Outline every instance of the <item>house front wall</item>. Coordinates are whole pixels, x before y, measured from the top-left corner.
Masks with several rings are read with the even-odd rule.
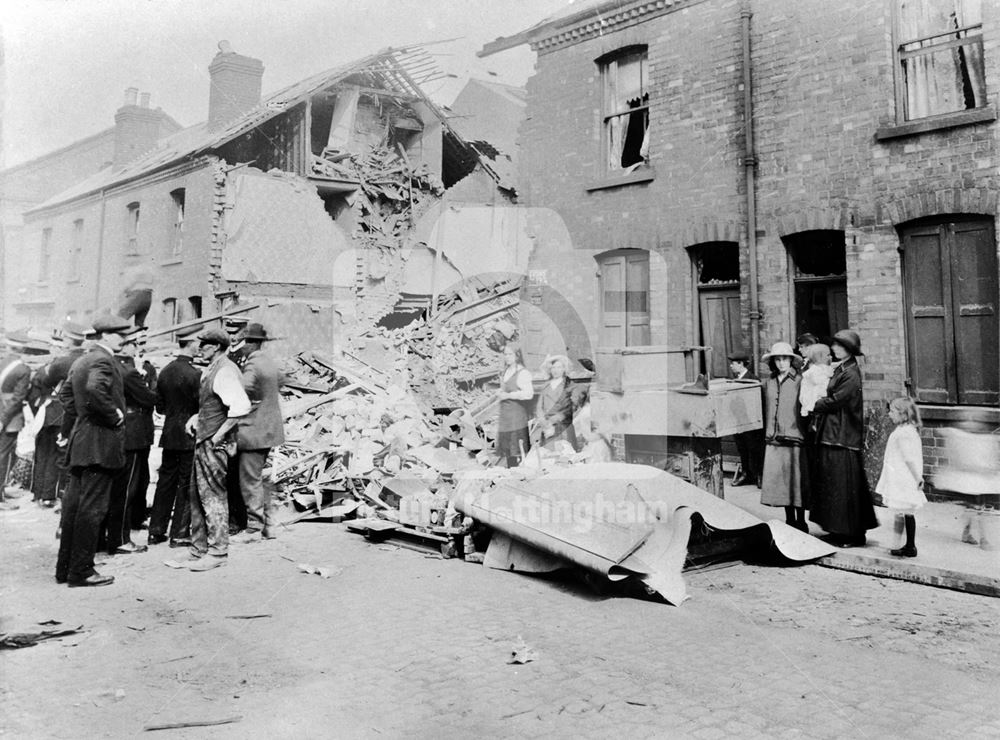
[[[701,339],[691,255],[701,244],[722,242],[739,244],[739,333],[750,348],[750,273],[744,148],[741,10],[749,10],[754,141],[755,250],[759,309],[759,344],[763,352],[773,341],[795,341],[804,308],[796,303],[797,268],[791,247],[823,234],[832,250],[842,241],[847,324],[862,335],[865,398],[875,423],[888,398],[914,392],[912,361],[922,349],[908,333],[901,232],[922,220],[945,224],[973,217],[995,224],[998,169],[996,106],[1000,81],[1000,5],[981,4],[986,104],[953,117],[941,116],[922,128],[902,125],[897,110],[892,3],[763,0],[666,3],[666,9],[618,22],[608,15],[597,33],[592,18],[536,38],[536,75],[529,81],[527,117],[520,139],[525,202],[556,210],[566,222],[577,258],[567,260],[537,244],[531,267],[560,298],[546,314],[559,326],[571,310],[587,325],[591,347],[599,342],[601,317],[594,255],[612,249],[650,250],[650,344],[697,344]],[[601,183],[602,91],[598,60],[610,52],[636,45],[648,47],[650,136],[648,178],[605,189]],[[930,468],[944,461],[935,428],[960,420],[994,429],[1000,422],[995,403],[925,404],[925,457]],[[987,275],[974,276],[993,286],[992,311],[997,309],[995,260]]]
[[[146,179],[27,216],[24,241],[31,247],[18,256],[17,270],[34,299],[30,307],[13,301],[11,325],[52,326],[67,317],[84,320],[106,310],[119,310],[130,285],[152,285],[152,303],[145,323],[152,328],[170,325],[175,317],[182,319],[194,317],[193,297],[203,302],[206,309],[211,306],[208,273],[209,248],[212,240],[216,194],[214,169],[205,162],[182,166]],[[180,238],[180,249],[175,255],[177,204],[174,194],[184,192],[184,215]],[[49,268],[42,277],[40,247],[49,229]],[[139,213],[138,228],[134,230],[129,208],[138,203]],[[79,243],[78,272],[74,275],[73,249]],[[82,232],[77,232],[76,222],[82,222]],[[178,306],[176,315],[171,300]]]

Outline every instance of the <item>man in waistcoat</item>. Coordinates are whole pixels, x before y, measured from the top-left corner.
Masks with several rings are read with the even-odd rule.
[[[236,454],[236,427],[238,420],[251,411],[251,405],[243,388],[240,371],[225,355],[230,341],[225,332],[214,328],[203,331],[199,336],[200,345],[199,352],[207,364],[202,373],[199,390],[199,412],[187,421],[186,430],[195,437],[194,465],[197,494],[191,499],[191,533],[192,543],[187,567],[193,571],[204,571],[226,564],[229,543],[226,475],[229,459]]]
[[[249,323],[245,335],[246,361],[243,370],[243,386],[252,405],[252,411],[240,420],[237,431],[238,464],[240,488],[246,506],[248,523],[245,531],[234,536],[234,541],[249,542],[276,536],[269,520],[270,496],[263,484],[262,473],[270,449],[284,443],[283,418],[279,403],[279,390],[283,380],[282,372],[273,358],[262,352],[263,343],[270,340],[265,329],[260,323]]]
[[[104,586],[113,582],[115,578],[98,574],[94,568],[94,559],[100,527],[106,514],[114,477],[125,465],[124,439],[125,399],[121,365],[114,356],[130,326],[129,321],[109,314],[95,320],[93,326],[96,337],[90,350],[74,362],[58,396],[65,412],[59,441],[66,440],[66,457],[70,470],[70,481],[64,496],[60,523],[61,535],[55,575],[56,581],[74,586]]]

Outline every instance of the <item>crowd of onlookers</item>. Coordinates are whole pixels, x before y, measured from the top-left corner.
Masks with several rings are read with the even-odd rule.
[[[159,373],[144,353],[148,331],[115,314],[97,317],[90,327],[67,321],[45,347],[21,334],[0,335],[0,470],[4,508],[18,505],[16,499],[29,493],[41,508],[61,506],[56,581],[78,587],[112,584],[113,577],[98,574],[93,565],[97,550],[118,556],[140,553],[162,543],[188,549],[187,557],[169,562],[198,572],[225,564],[231,532],[244,542],[275,536],[268,516],[269,496],[261,476],[270,449],[285,441],[278,392],[283,378],[276,362],[262,348],[270,338],[261,324],[228,319],[224,329],[193,327],[176,331],[176,353]],[[154,411],[162,415],[161,462],[151,508],[146,505],[150,482],[149,459],[154,440]],[[146,544],[133,542],[133,532],[148,529]],[[40,352],[52,358],[41,364],[31,355]]]

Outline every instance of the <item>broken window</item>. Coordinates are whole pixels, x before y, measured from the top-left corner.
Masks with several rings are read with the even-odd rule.
[[[645,46],[628,48],[600,60],[604,94],[603,136],[608,171],[613,173],[623,171],[629,172],[649,161],[649,104],[647,50]]]
[[[814,230],[794,234],[783,238],[790,257],[795,296],[795,320],[796,336],[807,332],[817,335],[825,344],[837,330],[849,327],[848,316],[845,237],[842,230]]]
[[[896,45],[901,87],[896,94],[903,113],[903,121],[986,106],[986,87],[984,69],[981,0],[899,0],[897,10]]]
[[[126,230],[127,237],[126,254],[134,256],[139,254],[138,236],[140,213],[140,205],[137,201],[127,205]]]
[[[170,195],[172,200],[172,215],[173,219],[171,237],[171,245],[169,255],[175,257],[181,254],[183,246],[183,235],[185,204],[185,191],[182,187],[171,191]]]

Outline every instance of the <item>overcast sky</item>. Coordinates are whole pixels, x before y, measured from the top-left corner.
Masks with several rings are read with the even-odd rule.
[[[442,70],[461,78],[430,83],[426,91],[439,102],[448,103],[469,75],[522,86],[531,73],[535,57],[526,46],[481,60],[474,55],[486,42],[521,31],[570,4],[568,0],[277,0],[20,0],[0,0],[0,19],[4,48],[3,167],[40,155],[111,126],[128,86],[151,94],[151,107],[160,107],[186,127],[206,119],[209,87],[207,69],[221,39],[229,40],[236,52],[261,59],[265,67],[263,86],[265,94],[310,75],[386,47],[449,39],[457,40],[429,48]]]

